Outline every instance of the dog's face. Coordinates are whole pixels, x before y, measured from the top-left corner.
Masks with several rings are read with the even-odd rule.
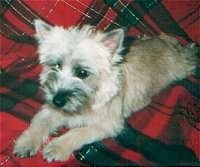
[[[43,66],[43,70],[40,76],[41,84],[44,90],[47,103],[48,103],[66,112],[74,112],[79,111],[87,105],[99,105],[104,103],[117,94],[119,87],[119,83],[118,79],[119,71],[116,65],[123,58],[118,54],[122,47],[122,43],[124,34],[122,29],[115,30],[108,33],[96,32],[89,26],[85,26],[80,29],[76,27],[67,29],[60,27],[53,27],[39,20],[35,20],[36,35],[39,45],[38,49],[40,62]]]

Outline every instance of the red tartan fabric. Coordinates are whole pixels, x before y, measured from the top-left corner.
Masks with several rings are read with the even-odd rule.
[[[176,86],[160,93],[148,107],[132,116],[129,120],[129,123],[143,133],[153,138],[159,139],[159,140],[169,144],[177,144],[183,143],[193,150],[194,150],[199,159],[200,157],[200,141],[199,143],[200,135],[199,130],[200,126],[196,124],[195,125],[187,120],[189,118],[186,113],[179,113],[175,110],[175,106],[179,103],[183,105],[188,105],[195,102],[199,104],[199,100],[192,97],[190,93],[181,86]],[[195,108],[195,106],[191,105],[190,106],[189,112],[193,110],[197,114],[194,116],[198,117],[199,108]],[[143,164],[145,158],[140,155],[138,160]],[[155,109],[152,109],[152,105],[153,107]],[[165,104],[161,105],[158,104]]]
[[[111,26],[115,27],[111,20],[122,25],[122,21],[118,18],[118,14],[115,10],[110,8],[101,1],[86,0],[82,1],[55,0],[49,1],[45,0],[41,0],[20,1],[16,0],[10,8],[6,9],[0,5],[1,13],[5,17],[1,26],[0,64],[1,74],[5,72],[7,74],[5,83],[1,84],[0,93],[6,100],[8,95],[13,100],[1,101],[2,110],[0,114],[1,127],[0,140],[0,166],[7,167],[58,167],[65,166],[74,167],[83,166],[84,164],[76,159],[73,155],[65,162],[60,162],[48,163],[43,160],[40,151],[36,156],[26,159],[15,158],[12,154],[12,150],[14,141],[21,132],[28,127],[29,121],[38,110],[42,103],[42,94],[40,89],[38,89],[38,76],[42,68],[38,63],[37,58],[36,45],[18,42],[11,40],[9,34],[23,34],[33,36],[34,30],[30,20],[38,17],[52,24],[61,25],[65,27],[80,24],[90,23],[101,29]],[[155,97],[151,105],[141,111],[134,114],[127,121],[131,126],[150,137],[157,139],[167,144],[183,144],[192,150],[200,161],[200,105],[199,98],[195,96],[181,84],[178,84],[165,90]],[[166,9],[174,20],[186,33],[192,41],[200,43],[200,37],[199,0],[194,0],[189,1],[185,0],[181,1],[177,0],[163,0],[161,3]],[[124,147],[112,139],[107,139],[102,142],[105,146],[125,159],[135,162],[140,165],[156,165],[139,152]],[[163,31],[162,26],[158,26],[154,19],[154,15],[158,10],[143,13],[143,22],[150,25],[152,29],[157,32]],[[153,32],[141,27],[142,25],[132,26],[127,22],[129,29],[128,34],[132,36],[140,34],[145,32],[150,34]],[[191,76],[188,80],[196,84],[200,84],[200,79]],[[177,37],[184,45],[189,41],[177,34]],[[129,3],[134,6],[134,1],[126,0],[122,0],[125,4]],[[9,103],[11,107],[3,106],[5,102]],[[24,93],[22,89],[30,91]],[[27,9],[25,13],[22,6]],[[27,85],[31,85],[31,90]],[[122,5],[117,8],[122,8]]]

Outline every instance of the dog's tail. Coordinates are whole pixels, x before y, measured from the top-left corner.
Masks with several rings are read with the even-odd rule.
[[[177,50],[180,56],[181,57],[177,58],[176,66],[176,70],[175,70],[177,74],[176,76],[180,79],[185,77],[191,74],[195,73],[196,69],[199,68],[200,68],[200,46],[194,43],[189,43],[183,47],[175,37],[169,36],[164,33],[161,33],[159,37],[167,43],[171,47]]]
[[[192,73],[194,73],[197,68],[200,68],[200,46],[196,45],[198,44],[192,43],[190,43],[188,44],[184,46],[182,46],[178,47],[182,49],[179,49],[179,50],[181,54],[185,59],[185,63],[189,64],[188,65],[188,69],[187,69],[189,74]]]

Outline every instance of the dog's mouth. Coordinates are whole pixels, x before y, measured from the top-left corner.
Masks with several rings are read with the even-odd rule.
[[[79,89],[75,89],[77,90],[66,90],[68,91],[62,90],[58,91],[53,97],[52,102],[51,102],[53,106],[59,109],[60,109],[65,112],[78,112],[82,106],[84,106],[87,102],[88,98],[87,93]]]

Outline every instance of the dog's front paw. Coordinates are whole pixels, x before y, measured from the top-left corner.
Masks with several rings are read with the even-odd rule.
[[[13,154],[18,157],[24,158],[26,157],[30,157],[36,154],[40,147],[40,142],[35,138],[38,136],[33,137],[26,135],[25,136],[24,134],[20,136],[15,143],[14,150],[13,149]]]
[[[56,161],[63,161],[67,159],[72,152],[71,150],[70,152],[71,148],[70,150],[67,144],[62,145],[64,144],[63,143],[59,138],[57,139],[56,139],[51,142],[45,147],[43,151],[43,155],[44,159],[45,159],[49,162]]]

